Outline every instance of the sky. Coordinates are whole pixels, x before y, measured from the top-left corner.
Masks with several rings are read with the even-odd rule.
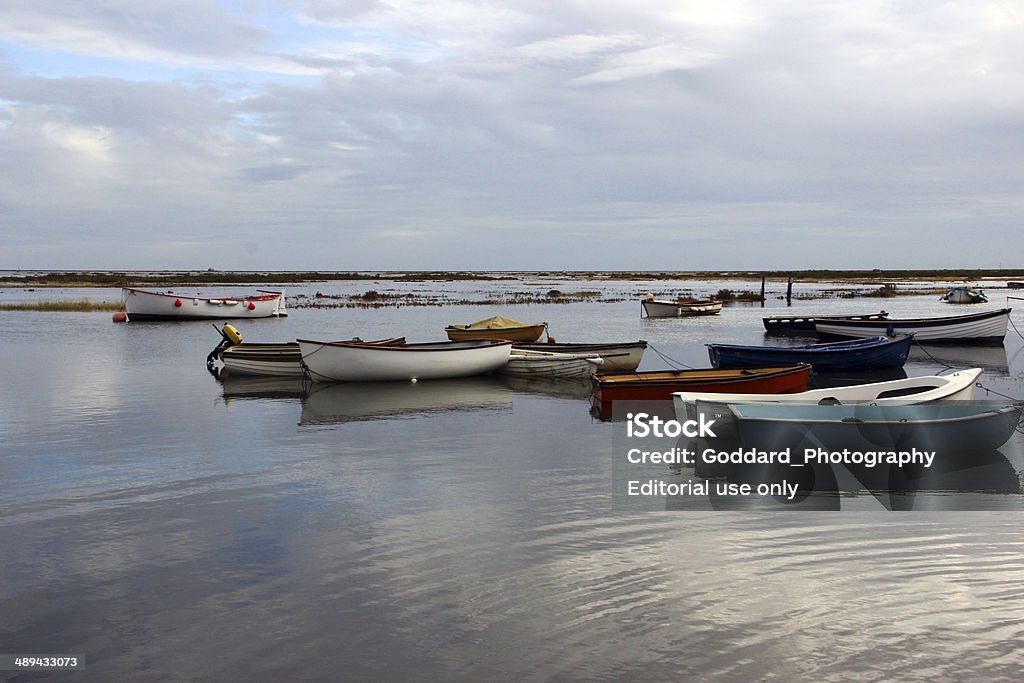
[[[829,268],[1024,268],[1024,5],[1016,1],[622,0],[349,0],[5,0],[0,3],[0,269],[437,270],[704,270]]]

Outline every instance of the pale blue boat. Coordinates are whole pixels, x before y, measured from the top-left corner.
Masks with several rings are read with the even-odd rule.
[[[1004,445],[1021,423],[1024,412],[1024,404],[998,405],[965,401],[903,405],[838,405],[763,403],[728,404],[728,414],[723,414],[720,403],[716,411],[730,424],[743,445],[761,450],[778,450],[782,448],[823,448],[829,450],[871,450],[916,449],[942,452],[991,451]]]

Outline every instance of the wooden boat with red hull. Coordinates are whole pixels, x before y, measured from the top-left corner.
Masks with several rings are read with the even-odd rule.
[[[811,367],[808,363],[793,366],[767,368],[673,370],[667,371],[603,375],[595,376],[592,385],[592,400],[601,418],[606,419],[612,416],[613,401],[672,401],[674,391],[695,391],[739,393],[793,393],[807,390]]]

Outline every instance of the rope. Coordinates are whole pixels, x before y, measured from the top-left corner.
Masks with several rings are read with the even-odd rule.
[[[1017,409],[1024,409],[1024,400],[1007,395],[983,385],[979,380],[975,385],[976,387],[984,390],[988,394],[990,393],[1009,400],[1019,407]]]
[[[648,348],[655,352],[657,356],[677,370],[684,368],[692,370],[697,369],[686,364],[671,358],[662,352],[653,345],[648,343]]]
[[[976,382],[975,386],[986,391],[986,395],[990,393],[1013,402],[1013,408],[1018,412],[1018,421],[1015,427],[1015,432],[1024,434],[1024,402],[1017,398],[1012,397],[985,386],[980,382]]]
[[[1013,321],[1011,316],[1007,316],[1010,324],[1014,331],[1023,339],[1024,339],[1024,334],[1023,334],[1018,330],[1013,322]]]
[[[957,369],[937,359],[915,338],[912,342],[925,353],[931,360],[949,370],[953,370]]]

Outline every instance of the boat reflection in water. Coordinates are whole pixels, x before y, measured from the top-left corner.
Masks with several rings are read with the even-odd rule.
[[[381,382],[315,383],[302,400],[300,426],[327,425],[359,421],[419,416],[450,411],[512,411],[512,392],[501,379],[487,376],[447,379],[416,382]]]
[[[958,369],[970,367],[984,368],[986,376],[1009,376],[1009,362],[1006,347],[1002,345],[992,346],[970,346],[913,344],[908,362],[911,366],[916,363],[924,364],[933,368],[936,363]]]
[[[843,509],[878,510],[961,510],[1024,509],[1019,498],[1007,494],[1022,494],[1021,476],[1008,457],[997,449],[976,452],[954,451],[938,455],[932,467],[879,464],[871,467],[861,464],[813,464],[798,468],[778,465],[744,464],[704,464],[698,457],[696,466],[677,468],[675,472],[683,481],[688,475],[708,482],[708,495],[698,498],[687,496],[666,497],[666,510],[712,509],[717,510],[835,510]],[[755,491],[759,485],[779,485],[783,482],[797,486],[797,493],[791,500],[784,495],[729,496],[720,494],[717,482],[751,486]]]
[[[505,385],[515,392],[546,396],[553,398],[589,400],[591,393],[591,377],[533,377],[504,375],[502,379]]]
[[[666,497],[666,509],[767,510],[834,510],[849,508],[865,510],[953,510],[1024,509],[1019,495],[1022,491],[1021,475],[1014,463],[1022,461],[1018,446],[1005,443],[1020,419],[1020,407],[964,402],[911,406],[806,406],[811,411],[852,408],[851,418],[840,426],[812,420],[805,424],[759,424],[755,430],[745,429],[742,417],[736,424],[715,425],[720,435],[712,439],[682,439],[678,446],[694,452],[693,464],[668,466],[669,474],[680,481],[708,481],[707,495]],[[766,493],[746,495],[728,494],[729,486],[749,485],[755,492],[763,485]],[[900,464],[886,460],[888,451],[905,452],[906,461]],[[821,458],[804,461],[805,448],[824,451]],[[729,406],[738,417],[761,406]],[[764,457],[763,453],[789,450],[791,458]],[[931,453],[930,457],[909,457],[916,448]],[[786,406],[769,406],[769,410],[783,414]],[[707,451],[724,457],[703,457]]]
[[[232,375],[228,373],[218,376],[218,380],[221,384],[225,401],[256,399],[287,399],[300,400],[306,395],[312,383],[302,377],[262,376],[246,375]]]

